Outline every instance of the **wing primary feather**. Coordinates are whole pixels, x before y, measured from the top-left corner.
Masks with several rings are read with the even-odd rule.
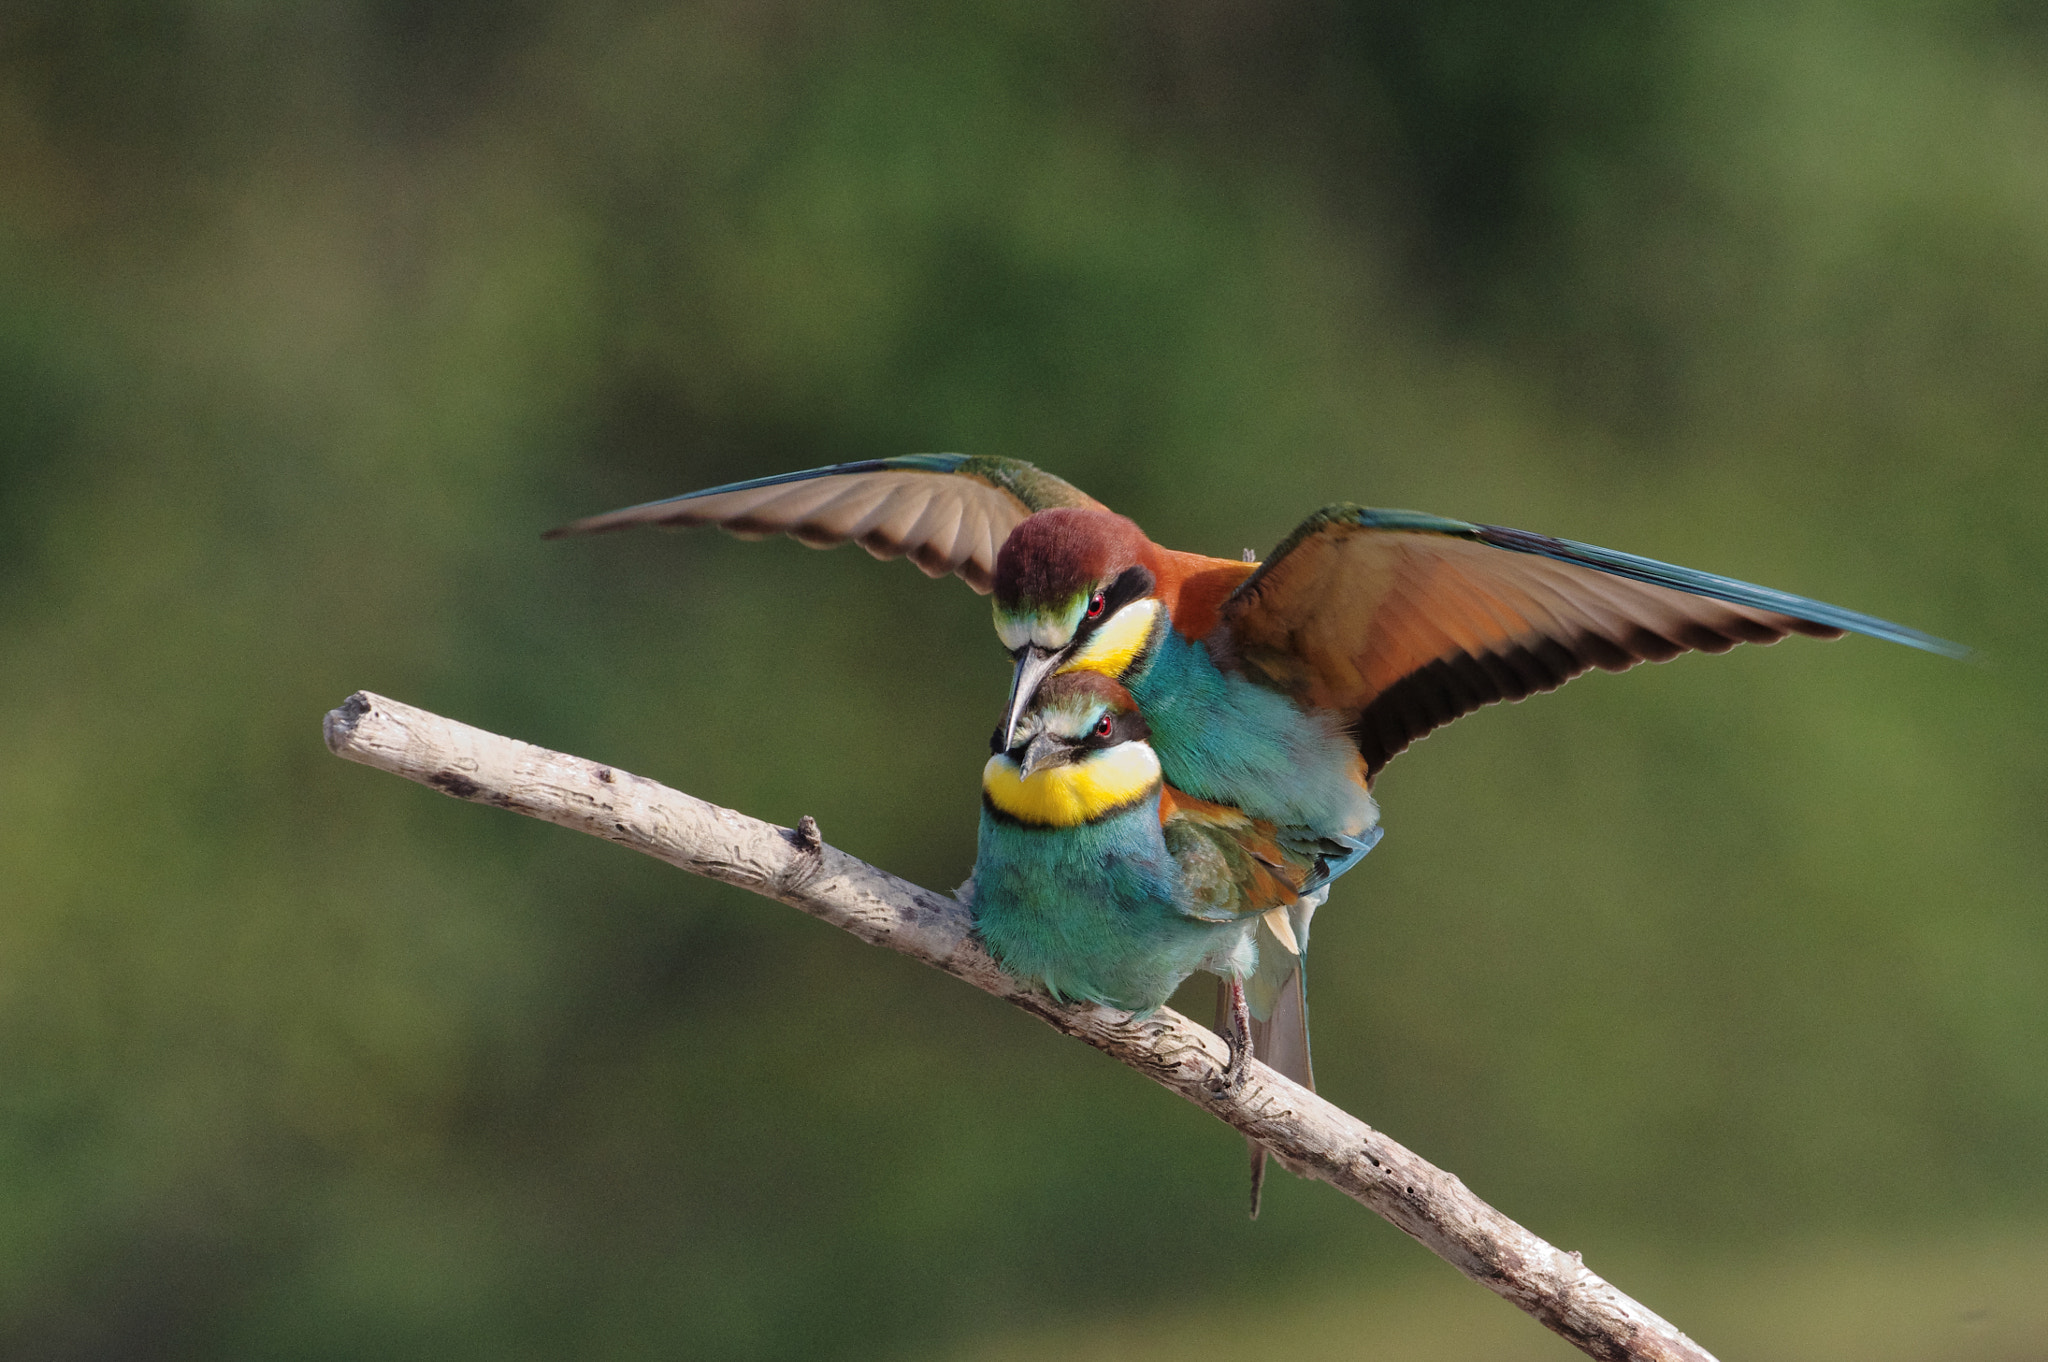
[[[633,526],[664,523],[663,511],[686,512],[688,502],[728,493],[757,490],[829,477],[892,471],[918,471],[953,474],[969,457],[961,454],[928,454],[856,461],[724,484],[672,497],[647,502],[575,521],[546,531],[542,537],[546,540],[587,533],[603,533]]]
[[[962,499],[947,491],[934,496],[906,538],[910,545],[909,555],[915,565],[929,577],[947,576],[953,569],[952,548],[959,533],[963,512]]]
[[[889,489],[861,482],[846,485],[824,482],[799,485],[723,518],[713,513],[708,517],[726,531],[742,538],[762,538],[782,532],[813,548],[833,547],[845,540],[833,530],[832,513],[851,498],[887,496]]]
[[[942,541],[935,537],[927,547],[932,561],[926,569],[936,576],[960,572],[980,537],[979,511],[967,498],[951,498],[955,513],[950,532]]]
[[[711,523],[743,539],[782,533],[819,549],[853,540],[879,559],[907,556],[929,576],[956,574],[981,595],[991,591],[998,548],[1018,523],[1038,511],[1063,506],[1099,508],[1100,504],[1068,483],[1019,459],[953,454],[921,454],[843,463],[722,485],[593,516],[545,532],[544,539],[608,532],[640,525],[673,528]]]
[[[889,472],[915,472],[963,476],[996,490],[1013,500],[1025,514],[1055,506],[1099,507],[1100,503],[1064,481],[1022,460],[951,453],[917,454],[849,462],[730,483],[588,517],[545,531],[542,538],[551,539],[574,535],[609,532],[633,526],[689,522],[689,502],[731,493],[755,491],[825,478]]]
[[[924,519],[940,489],[927,492],[920,489],[917,496],[893,495],[881,501],[851,529],[851,537],[875,557],[886,560],[904,556],[912,546],[915,530]]]
[[[844,543],[858,535],[877,511],[901,495],[901,489],[886,482],[857,481],[812,511],[805,526],[794,527],[791,533],[805,542],[819,545]]]
[[[1469,537],[1498,548],[1532,554],[1650,584],[1787,616],[1800,623],[1860,634],[1954,658],[1969,657],[1971,649],[1906,626],[1794,594],[1598,546],[1498,526],[1473,525]]]

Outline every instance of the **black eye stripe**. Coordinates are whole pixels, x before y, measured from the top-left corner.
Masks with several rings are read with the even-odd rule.
[[[1090,606],[1098,593],[1103,598],[1104,606],[1098,614],[1087,614],[1085,607],[1083,617],[1076,629],[1075,638],[1079,640],[1113,617],[1127,604],[1150,595],[1154,588],[1156,579],[1149,570],[1141,566],[1135,566],[1122,572],[1107,588],[1091,593],[1088,599]]]
[[[1150,594],[1155,584],[1155,578],[1150,571],[1141,566],[1135,566],[1122,572],[1105,593],[1104,616],[1112,615],[1123,606]]]
[[[1092,725],[1081,741],[1082,746],[1099,749],[1113,747],[1130,741],[1147,741],[1150,736],[1149,727],[1141,714],[1134,711],[1115,714],[1111,718],[1111,731],[1106,734],[1099,733],[1100,718]]]

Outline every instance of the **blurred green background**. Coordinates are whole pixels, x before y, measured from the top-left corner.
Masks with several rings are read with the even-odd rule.
[[[698,533],[541,544],[539,530],[577,515],[743,476],[922,449],[1020,456],[1074,480],[1175,546],[1235,557],[1332,499],[1417,508],[1568,535],[1819,596],[1974,644],[1985,666],[1855,640],[1690,658],[1472,716],[1397,761],[1379,786],[1390,836],[1318,920],[1317,1043],[1323,1089],[1732,1358],[2048,1358],[2048,766],[2042,613],[2048,546],[2048,10],[2010,0],[1688,5],[1622,0],[1214,0],[936,4],[514,0],[9,0],[0,7],[0,1188],[0,1355],[64,1359],[1572,1357],[1570,1350],[1329,1189],[1282,1178],[1256,1225],[1243,1220],[1242,1145],[1205,1115],[996,1002],[771,904],[330,758],[319,718],[358,686],[605,761],[785,824],[811,812],[838,846],[940,888],[970,869],[984,740],[1007,677],[982,599],[898,564]]]

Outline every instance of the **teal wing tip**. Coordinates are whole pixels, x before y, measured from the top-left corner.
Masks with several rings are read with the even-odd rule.
[[[1967,659],[1975,656],[1971,648],[1891,621],[1767,587],[1588,544],[1495,526],[1475,525],[1468,536],[1495,547],[1537,555],[1655,585],[1798,618],[1808,622],[1903,645],[1953,659]]]

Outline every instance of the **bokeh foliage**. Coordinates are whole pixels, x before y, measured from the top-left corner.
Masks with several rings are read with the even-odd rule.
[[[1038,460],[1188,549],[1266,548],[1325,500],[1418,507],[1599,541],[1842,601],[1979,645],[1975,668],[1852,640],[1690,659],[1468,718],[1395,763],[1380,786],[1391,835],[1318,921],[1318,1070],[1327,1092],[1622,1280],[1765,1271],[1817,1238],[1902,1261],[2048,1225],[2048,775],[2038,606],[2048,574],[2048,28],[2014,4],[1232,3],[708,4],[16,0],[0,12],[0,889],[0,1353],[48,1357],[793,1357],[929,1354],[1196,1308],[1242,1313],[1435,1271],[1410,1244],[1326,1190],[1286,1182],[1256,1226],[1241,1221],[1241,1147],[1210,1120],[987,1000],[765,903],[331,760],[317,718],[358,686],[601,759],[781,822],[812,812],[835,843],[926,884],[957,884],[971,865],[976,775],[1005,673],[980,600],[897,565],[704,535],[540,544],[541,527],[623,502],[840,458],[951,448]]]

